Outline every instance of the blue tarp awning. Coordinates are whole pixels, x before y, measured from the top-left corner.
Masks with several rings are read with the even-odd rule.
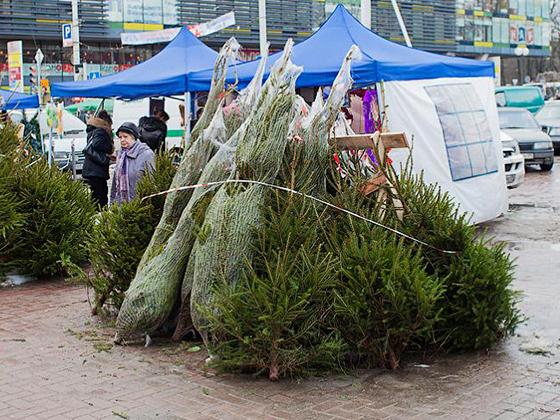
[[[207,46],[190,32],[187,28],[183,27],[179,33],[160,53],[148,60],[131,68],[116,74],[86,81],[56,83],[51,86],[51,96],[56,97],[118,98],[127,99],[136,99],[153,96],[166,96],[182,94],[192,90],[189,85],[189,78],[192,73],[207,69],[212,69],[217,58],[217,52]]]
[[[342,6],[338,5],[331,15],[313,35],[294,46],[292,57],[294,64],[303,66],[303,71],[297,81],[297,87],[331,86],[345,57],[353,43],[359,47],[363,55],[363,60],[352,64],[352,76],[356,86],[367,86],[382,81],[413,80],[453,77],[494,77],[494,63],[431,53],[411,48],[386,40],[365,27]],[[246,87],[256,72],[260,60],[254,61],[232,66],[228,74],[228,83],[234,83],[237,75],[239,88]],[[192,89],[198,91],[209,90],[212,71],[203,71],[191,76],[190,83]],[[270,55],[267,65],[268,69],[280,58],[281,52]]]
[[[0,90],[1,101],[0,102],[0,109],[5,110],[18,109],[35,108],[39,108],[39,101],[37,95],[33,95],[25,94],[7,90]]]

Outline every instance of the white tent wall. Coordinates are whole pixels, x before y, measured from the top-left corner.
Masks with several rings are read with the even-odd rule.
[[[387,109],[388,127],[390,131],[403,131],[413,143],[413,168],[416,173],[424,172],[425,182],[438,184],[453,197],[462,211],[472,215],[471,223],[478,223],[494,219],[508,210],[508,198],[498,116],[494,95],[494,80],[488,77],[475,78],[444,78],[440,79],[387,82],[383,84],[385,102]],[[487,169],[477,173],[471,172],[474,164],[470,163],[471,175],[463,177],[452,174],[451,165],[450,145],[454,139],[444,136],[444,129],[437,110],[442,111],[442,102],[437,106],[429,93],[443,86],[446,93],[456,92],[446,97],[443,106],[452,109],[464,102],[464,97],[469,96],[482,107],[488,124],[476,124],[465,129],[478,129],[480,125],[485,125],[491,133],[487,135],[489,141],[484,143],[483,159]],[[391,152],[391,156],[397,169],[406,159],[409,153],[402,148]],[[461,89],[468,95],[456,95]],[[377,92],[382,92],[379,84]]]

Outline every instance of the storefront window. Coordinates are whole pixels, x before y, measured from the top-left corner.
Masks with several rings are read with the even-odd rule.
[[[497,3],[496,10],[497,8],[496,12],[504,13],[508,13],[508,0],[496,0],[496,5]]]
[[[463,16],[458,14],[457,19],[457,31],[456,40],[459,41],[464,41],[465,39],[465,20]]]
[[[534,15],[534,0],[525,0],[526,2],[526,16],[533,17]]]
[[[501,43],[501,29],[502,31],[501,24],[501,19],[497,18],[492,19],[493,27],[493,35],[492,42],[498,44],[496,43]]]
[[[546,22],[542,24],[542,29],[543,33],[542,37],[543,41],[543,46],[550,46],[551,34],[550,24],[547,22]]]
[[[466,16],[465,19],[465,41],[472,42],[475,40],[475,36],[474,21],[473,16]]]
[[[509,0],[509,13],[512,14],[517,15],[518,13],[518,0]]]
[[[484,41],[484,37],[485,31],[483,23],[483,19],[484,18],[476,16],[478,17],[475,17],[475,41],[480,41],[478,42]]]
[[[543,0],[542,11],[542,17],[545,18],[550,18],[550,9],[551,5],[550,0]]]
[[[504,44],[509,44],[510,42],[510,29],[509,20],[507,19],[501,19],[501,43]]]
[[[536,46],[541,46],[543,45],[542,40],[542,25],[540,24],[536,24],[534,30],[534,34],[535,38],[534,43]]]
[[[534,0],[534,16],[537,17],[542,17],[542,13],[543,1],[541,0]]]
[[[527,0],[518,0],[518,12],[517,14],[521,16],[525,16],[526,14],[526,4]]]
[[[492,18],[488,17],[484,17],[484,42],[493,42],[492,33]]]

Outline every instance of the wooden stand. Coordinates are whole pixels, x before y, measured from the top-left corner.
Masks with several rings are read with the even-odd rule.
[[[386,161],[388,151],[391,149],[404,148],[410,148],[405,133],[401,132],[395,132],[381,133],[378,131],[372,134],[350,135],[337,136],[331,139],[331,145],[341,151],[348,150],[362,150],[373,149],[377,151],[376,155],[382,162]],[[388,182],[384,174],[381,172],[365,184],[364,189],[364,194],[368,195],[377,190],[383,185]]]

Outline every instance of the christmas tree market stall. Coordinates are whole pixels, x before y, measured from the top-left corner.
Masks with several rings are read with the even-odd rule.
[[[320,89],[310,107],[296,92],[297,82],[306,69],[293,63],[294,46],[290,40],[268,71],[268,57],[263,57],[246,88],[230,103],[232,88],[225,84],[228,69],[238,44],[232,40],[224,45],[216,61],[206,105],[187,143],[187,149],[169,188],[145,196],[142,200],[164,199],[161,217],[118,308],[115,342],[121,344],[155,340],[165,324],[174,326],[173,340],[182,340],[189,331],[199,335],[208,349],[210,366],[222,370],[268,374],[270,379],[344,369],[354,366],[383,366],[398,369],[401,356],[407,352],[464,351],[489,348],[513,332],[518,322],[517,295],[511,288],[513,264],[502,245],[494,245],[476,233],[469,218],[439,186],[414,173],[411,158],[396,172],[387,149],[407,150],[410,145],[406,133],[386,130],[386,106],[380,98],[382,119],[375,134],[353,135],[340,111],[354,82],[352,69],[364,60],[360,46],[350,45],[340,62],[326,101]]]

